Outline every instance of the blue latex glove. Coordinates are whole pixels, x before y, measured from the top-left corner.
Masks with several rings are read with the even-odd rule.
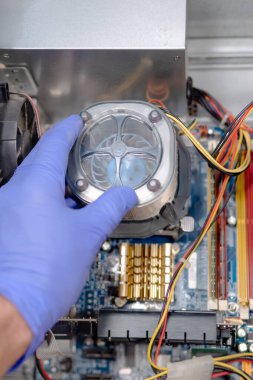
[[[74,115],[58,123],[44,135],[33,150],[18,168],[10,181],[0,189],[0,294],[4,296],[16,306],[33,332],[33,341],[26,355],[30,355],[42,341],[47,330],[51,328],[61,316],[65,315],[72,304],[77,301],[95,256],[107,236],[111,234],[123,217],[138,201],[134,191],[129,188],[120,187],[109,190],[95,202],[80,210],[69,208],[64,198],[65,186],[65,175],[69,152],[83,124],[80,116]]]

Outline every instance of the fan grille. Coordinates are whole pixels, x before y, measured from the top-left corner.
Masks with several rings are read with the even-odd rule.
[[[158,167],[161,157],[161,146],[157,132],[155,127],[133,116],[118,115],[106,117],[97,122],[86,131],[80,144],[80,153],[82,169],[92,185],[102,190],[106,190],[112,186],[129,186],[136,189],[146,183],[154,174]]]

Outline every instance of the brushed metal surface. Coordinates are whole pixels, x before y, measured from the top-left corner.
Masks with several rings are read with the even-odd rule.
[[[252,0],[245,0],[241,1],[235,0],[187,0],[187,33],[189,38],[222,38],[253,37],[253,4]]]
[[[188,40],[188,50],[189,62],[186,73],[192,77],[195,86],[204,89],[209,92],[223,103],[228,109],[234,113],[238,113],[244,106],[252,100],[253,67],[253,38],[197,38]]]
[[[253,4],[252,0],[237,1],[238,0],[188,0],[187,5],[187,43],[189,62],[187,69],[187,74],[192,76],[196,87],[202,88],[211,93],[216,97],[230,110],[235,113],[239,112],[252,98],[253,68]]]
[[[185,34],[186,4],[185,0],[139,0],[126,0],[122,1],[114,0],[71,0],[21,0],[1,0],[0,9],[0,48],[23,49],[185,49]]]
[[[183,112],[185,108],[185,56],[186,0],[157,0],[155,7],[153,0],[127,0],[123,1],[111,0],[72,0],[43,0],[1,0],[0,5],[0,68],[11,69],[18,66],[27,68],[37,87],[37,100],[47,116],[46,122],[50,123],[76,112],[93,103],[103,100],[146,100],[147,82],[154,77],[163,79],[169,84],[168,101],[175,112]],[[20,90],[17,82],[10,80],[11,89]]]

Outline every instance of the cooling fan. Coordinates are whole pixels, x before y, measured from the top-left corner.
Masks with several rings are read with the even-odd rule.
[[[85,122],[85,126],[81,132],[70,154],[67,177],[68,184],[76,198],[84,205],[94,201],[105,191],[114,186],[129,186],[135,190],[139,201],[137,206],[128,214],[114,233],[113,237],[142,237],[155,234],[177,235],[180,231],[180,221],[185,215],[187,211],[186,205],[190,190],[190,170],[188,153],[183,143],[179,138],[174,127],[163,113],[153,105],[143,102],[130,101],[126,102],[109,102],[96,104],[82,111],[81,115]]]
[[[0,85],[0,169],[1,185],[7,182],[13,174],[16,168],[23,160],[37,142],[38,138],[37,128],[35,115],[31,104],[23,97],[9,94],[8,85]]]

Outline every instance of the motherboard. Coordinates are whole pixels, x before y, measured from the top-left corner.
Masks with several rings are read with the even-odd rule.
[[[66,352],[61,357],[43,360],[45,367],[53,378],[84,380],[113,379],[118,380],[143,379],[153,374],[145,358],[147,346],[160,315],[166,290],[174,269],[184,253],[200,230],[217,192],[215,177],[207,164],[188,141],[184,138],[191,157],[191,196],[188,200],[189,210],[181,235],[177,240],[166,236],[155,236],[145,239],[108,239],[102,246],[91,269],[90,274],[78,301],[71,309],[68,316],[65,317],[52,329],[61,353],[61,344],[68,342]],[[225,210],[216,221],[192,256],[177,283],[173,296],[163,345],[159,357],[161,363],[169,358],[171,362],[209,354],[219,356],[235,352],[253,352],[252,293],[251,245],[249,229],[252,224],[251,205],[252,190],[250,186],[252,167],[245,174],[230,184],[231,194],[226,204]],[[208,119],[204,118],[198,120],[198,127],[193,133],[207,150],[211,152],[224,131]],[[244,370],[251,375],[251,365],[244,363]]]

